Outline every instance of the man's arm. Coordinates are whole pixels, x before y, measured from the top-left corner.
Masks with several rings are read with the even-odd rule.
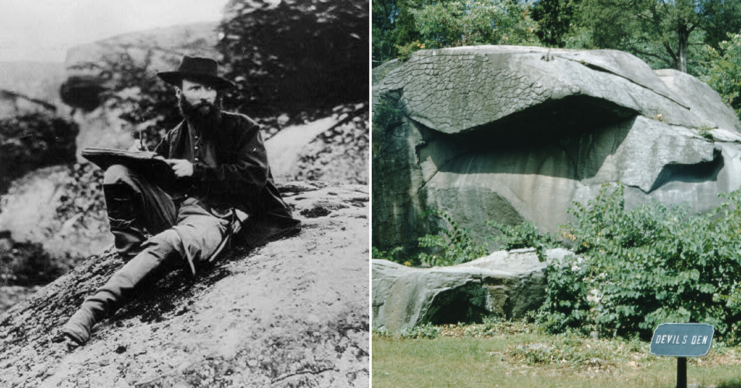
[[[257,124],[247,119],[247,121],[238,123],[242,125],[249,125],[249,129],[235,131],[240,137],[234,140],[236,144],[236,157],[232,163],[224,163],[214,167],[206,165],[202,162],[196,162],[193,167],[193,179],[200,183],[202,189],[206,190],[211,194],[221,196],[226,195],[234,197],[249,196],[254,196],[260,193],[267,182],[269,169],[264,143]]]
[[[170,135],[169,131],[160,141],[158,145],[155,148],[154,152],[161,156],[165,158],[169,158],[169,141],[168,139]]]

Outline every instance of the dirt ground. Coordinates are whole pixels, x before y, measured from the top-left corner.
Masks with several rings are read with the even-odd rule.
[[[283,196],[304,224],[300,234],[253,249],[237,248],[209,268],[202,268],[195,278],[183,270],[177,270],[142,289],[137,299],[97,326],[91,340],[86,346],[74,349],[52,341],[60,327],[89,293],[103,283],[121,263],[110,251],[92,258],[0,316],[0,387],[15,387],[365,387],[369,385],[369,320],[368,311],[369,279],[369,195],[367,185],[329,185],[297,183],[283,187]]]

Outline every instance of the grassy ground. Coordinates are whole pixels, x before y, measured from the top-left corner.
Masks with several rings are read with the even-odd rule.
[[[554,336],[540,333],[535,326],[519,322],[492,322],[480,325],[431,327],[410,334],[419,338],[392,336],[374,333],[372,341],[372,383],[374,388],[393,387],[670,387],[676,387],[676,357],[656,357],[649,354],[649,344],[638,340],[606,339],[595,340],[571,334]],[[687,375],[688,383],[721,388],[741,388],[741,348],[724,346],[715,342],[708,356],[688,359]]]

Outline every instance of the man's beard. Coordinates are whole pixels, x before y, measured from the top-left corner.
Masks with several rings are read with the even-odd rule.
[[[217,122],[220,118],[220,100],[217,98],[214,104],[203,101],[194,105],[188,102],[182,94],[179,97],[178,105],[182,116],[191,123],[196,126],[197,130],[203,133],[204,136],[209,136],[216,127]]]

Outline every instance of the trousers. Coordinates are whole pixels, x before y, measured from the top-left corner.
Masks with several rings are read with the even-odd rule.
[[[194,198],[187,198],[176,206],[169,194],[122,165],[115,165],[107,168],[104,178],[104,190],[110,225],[116,249],[127,263],[113,274],[110,279],[91,296],[86,298],[79,310],[73,315],[62,331],[79,343],[85,343],[89,337],[92,326],[99,320],[114,313],[120,305],[136,288],[140,283],[167,263],[171,263],[178,258],[186,260],[195,274],[195,265],[200,261],[209,260],[221,249],[228,234],[230,220],[213,215],[203,203]]]

